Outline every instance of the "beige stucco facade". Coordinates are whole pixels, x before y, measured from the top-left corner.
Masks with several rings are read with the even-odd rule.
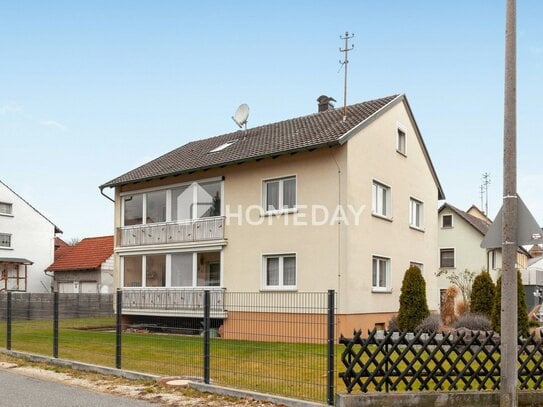
[[[222,179],[222,213],[225,217],[224,238],[218,241],[122,248],[117,239],[115,253],[116,285],[121,285],[121,257],[130,254],[174,253],[193,249],[221,251],[221,285],[226,291],[266,293],[263,256],[274,254],[291,254],[296,256],[296,292],[323,292],[333,288],[338,294],[338,310],[341,331],[347,333],[356,328],[371,328],[385,324],[398,309],[401,284],[405,270],[413,263],[421,264],[427,287],[428,305],[431,310],[438,310],[438,291],[435,276],[438,249],[437,220],[438,183],[418,131],[405,102],[400,101],[365,123],[345,138],[342,145],[328,147],[182,175],[117,187],[115,195],[115,228],[122,226],[122,194],[130,191],[155,190],[186,182]],[[262,214],[264,180],[291,176],[296,177],[296,209],[278,214]],[[372,187],[374,180],[389,187],[391,195],[391,216],[386,219],[372,214]],[[378,290],[372,288],[372,256],[390,259],[387,289]],[[420,228],[410,227],[410,198],[422,203],[423,223]],[[398,127],[406,134],[406,154],[397,152]]]

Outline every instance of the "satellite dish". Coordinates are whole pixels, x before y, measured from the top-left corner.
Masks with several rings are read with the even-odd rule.
[[[237,109],[232,118],[237,125],[241,128],[246,128],[247,121],[249,114],[249,106],[246,104],[241,104]]]

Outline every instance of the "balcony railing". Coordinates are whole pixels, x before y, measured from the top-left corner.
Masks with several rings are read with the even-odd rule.
[[[154,288],[123,288],[122,295],[122,314],[147,315],[170,316],[203,316],[204,288]],[[210,290],[210,312],[212,317],[219,318],[223,318],[226,316],[224,306],[224,289],[220,288],[205,288]]]
[[[117,242],[122,247],[154,245],[177,243],[183,243],[212,240],[219,240],[224,239],[224,217],[210,217],[193,220],[139,225],[124,226],[117,229]]]

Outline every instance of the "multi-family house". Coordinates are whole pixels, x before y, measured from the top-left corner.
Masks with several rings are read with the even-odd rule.
[[[55,235],[62,232],[59,228],[4,183],[0,181],[0,291],[51,292],[51,277],[44,273],[47,266],[53,262],[55,250]]]
[[[109,293],[113,292],[113,258],[114,240],[112,236],[96,237],[86,238],[72,246],[65,246],[57,250],[57,252],[62,251],[55,256],[55,261],[46,270],[53,273],[53,282],[54,290],[63,293]]]
[[[439,249],[438,253],[439,261],[439,270],[460,273],[466,270],[477,273],[484,270],[489,272],[495,283],[501,274],[502,261],[501,249],[486,249],[481,247],[481,243],[492,222],[480,209],[473,204],[466,212],[448,203],[444,203],[438,210],[439,226]],[[516,267],[522,272],[528,267],[528,260],[532,256],[520,245],[517,251]],[[438,279],[441,301],[444,300],[445,292],[450,283],[443,273]]]
[[[189,304],[204,289],[214,290],[215,317],[222,319],[227,333],[230,314],[244,311],[226,306],[220,310],[225,292],[256,292],[263,297],[292,292],[322,292],[333,288],[338,294],[337,311],[341,332],[349,332],[354,328],[382,327],[398,311],[400,290],[405,270],[412,264],[419,265],[426,279],[429,307],[437,311],[439,302],[434,273],[437,268],[437,201],[444,198],[441,186],[405,95],[396,95],[348,106],[345,112],[330,105],[329,98],[321,98],[318,113],[188,143],[100,186],[115,188],[115,267],[118,285],[125,291],[123,313],[127,315],[159,315],[163,317],[189,317],[194,315]]]

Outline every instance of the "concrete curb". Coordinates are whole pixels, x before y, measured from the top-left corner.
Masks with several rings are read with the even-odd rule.
[[[113,375],[133,380],[142,380],[157,381],[163,378],[160,376],[141,373],[132,371],[113,368],[90,364],[61,359],[45,356],[3,349],[0,349],[1,353],[11,356],[24,359],[35,362],[44,362],[59,366],[71,368],[77,370],[87,371],[97,373]]]
[[[444,407],[461,407],[500,406],[500,391],[452,391],[450,392],[377,393],[355,394],[336,394],[336,407],[431,407],[435,406]],[[534,391],[518,390],[518,407],[537,406],[542,406],[543,391]]]
[[[25,359],[33,362],[48,363],[55,365],[73,369],[117,376],[133,380],[164,381],[165,377],[137,372],[107,367],[68,360],[61,359],[17,351],[0,349],[0,353],[19,358]],[[289,407],[324,407],[324,404],[310,402],[251,391],[234,389],[215,385],[200,383],[196,381],[189,381],[188,386],[197,390],[205,392],[241,398],[251,398],[256,400],[267,401],[271,402]],[[190,380],[197,380],[197,378],[187,378]]]
[[[247,398],[249,397],[256,400],[267,401],[283,405],[289,407],[322,407],[326,406],[323,404],[305,401],[262,393],[235,389],[215,385],[200,383],[190,382],[188,386],[200,391],[241,398]]]

